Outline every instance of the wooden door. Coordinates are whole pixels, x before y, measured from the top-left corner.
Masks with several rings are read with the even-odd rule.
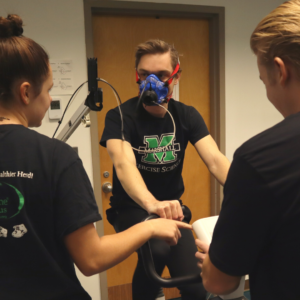
[[[175,45],[180,55],[181,67],[183,71],[180,83],[180,101],[193,106],[199,111],[208,127],[210,127],[209,65],[209,27],[208,20],[202,19],[167,18],[143,17],[93,14],[93,32],[94,56],[98,58],[98,76],[112,84],[119,94],[123,102],[138,94],[138,87],[135,81],[135,69],[134,60],[135,48],[138,44],[147,40],[159,38]],[[193,216],[192,221],[205,217],[210,216],[210,175],[206,167],[199,157],[193,146],[189,145],[186,152],[183,173],[183,177],[185,185],[185,192],[181,200],[191,209]],[[121,286],[130,286],[138,255],[134,254],[122,263],[107,271],[107,281],[110,295],[114,294],[113,290]],[[103,110],[98,115],[99,141],[104,128],[104,117],[109,110],[117,106],[117,102],[110,88],[106,84],[99,84],[103,89]],[[102,176],[102,184],[106,182],[112,182],[112,164],[105,148],[100,147],[100,168]],[[110,207],[109,202],[110,194],[102,193],[103,213]],[[113,227],[107,222],[105,214],[103,219],[105,235],[115,233]],[[130,299],[130,290],[126,298],[126,288],[119,299]],[[110,176],[106,179],[103,175],[106,170]],[[168,276],[168,271],[164,270],[164,276]],[[114,297],[110,296],[110,300]]]

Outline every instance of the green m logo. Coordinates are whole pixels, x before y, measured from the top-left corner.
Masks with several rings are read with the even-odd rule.
[[[180,143],[174,143],[173,134],[163,134],[159,140],[158,136],[144,136],[144,143],[148,146],[144,147],[139,147],[139,154],[145,153],[145,157],[142,157],[142,162],[153,164],[160,164],[169,163],[177,160],[177,156],[175,152],[180,151]]]

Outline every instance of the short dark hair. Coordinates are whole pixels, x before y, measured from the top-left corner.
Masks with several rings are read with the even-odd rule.
[[[138,45],[136,50],[135,57],[135,67],[137,68],[138,65],[140,61],[141,57],[147,54],[159,54],[157,53],[163,54],[169,52],[171,57],[171,62],[173,69],[174,70],[179,62],[179,55],[177,51],[174,46],[169,44],[164,41],[157,39],[152,39]]]
[[[12,97],[12,87],[15,81],[19,79],[24,79],[29,81],[33,85],[35,93],[38,95],[41,91],[42,85],[49,73],[49,57],[43,48],[38,44],[29,38],[23,36],[23,21],[18,15],[10,14],[5,18],[0,16],[0,102],[8,102]]]

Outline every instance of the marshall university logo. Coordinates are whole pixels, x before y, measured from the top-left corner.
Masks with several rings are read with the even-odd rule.
[[[176,151],[180,151],[180,143],[174,143],[175,139],[173,134],[164,134],[159,138],[157,135],[153,136],[144,136],[144,144],[146,144],[146,147],[139,147],[139,154],[146,154],[142,158],[142,162],[153,164],[164,164],[176,161],[177,157]]]

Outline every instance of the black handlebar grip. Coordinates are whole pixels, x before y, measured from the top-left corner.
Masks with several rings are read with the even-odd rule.
[[[181,205],[183,206],[181,207],[183,212],[184,217],[183,222],[187,223],[189,224],[191,220],[192,216],[191,210],[186,206],[185,205]]]
[[[163,278],[157,274],[154,264],[151,250],[149,242],[146,242],[139,250],[141,255],[144,266],[147,276],[157,284],[162,287],[170,288],[171,287],[177,287],[183,285],[197,283],[201,281],[200,273],[195,275],[189,275],[180,277],[172,278]],[[189,223],[191,216],[190,210],[186,207],[182,207],[185,212],[189,212],[183,221]],[[159,216],[155,214],[151,214],[143,221],[159,218]]]

